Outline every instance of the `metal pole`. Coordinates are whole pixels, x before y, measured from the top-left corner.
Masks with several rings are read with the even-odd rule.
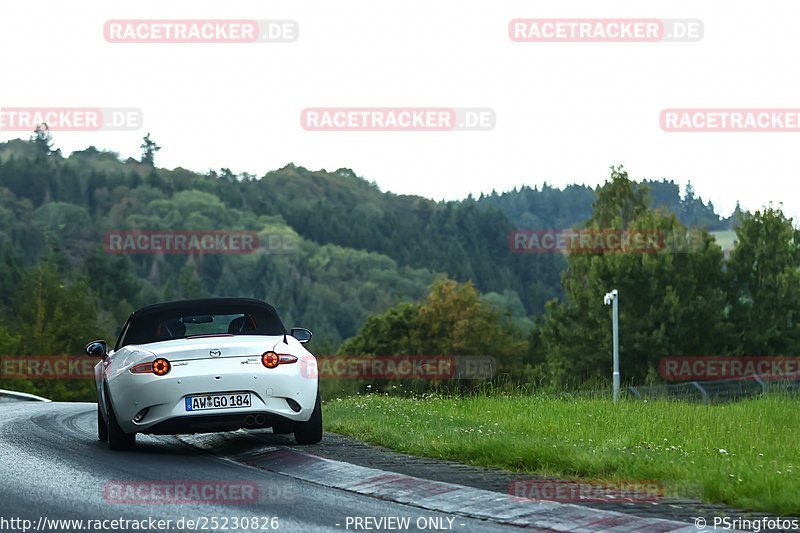
[[[618,312],[618,293],[616,289],[612,291],[613,301],[612,309],[613,307],[613,401],[617,403],[619,399],[620,385],[619,356],[619,335]]]
[[[611,304],[613,318],[612,322],[613,344],[613,371],[612,375],[613,381],[613,401],[617,402],[619,398],[620,384],[619,357],[618,312],[618,291],[615,289],[610,292],[605,294],[604,299],[604,304],[607,305]]]

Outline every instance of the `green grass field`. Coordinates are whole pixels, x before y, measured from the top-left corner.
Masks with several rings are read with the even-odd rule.
[[[623,401],[616,405],[605,399],[561,399],[544,396],[516,396],[410,399],[373,395],[336,399],[325,404],[325,429],[408,453],[565,479],[660,480],[666,495],[686,497],[784,515],[800,515],[800,450],[796,436],[800,433],[800,403],[788,397],[776,396],[720,405],[706,405],[665,401]]]

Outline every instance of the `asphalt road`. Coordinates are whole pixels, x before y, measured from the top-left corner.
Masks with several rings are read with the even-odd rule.
[[[23,531],[24,520],[30,520],[29,530],[50,531],[186,531],[203,530],[252,531],[415,531],[423,529],[430,531],[520,531],[515,527],[498,525],[453,515],[446,515],[313,484],[232,462],[192,448],[171,436],[139,436],[136,452],[111,452],[96,438],[96,405],[85,403],[2,402],[0,406],[0,532]],[[254,497],[244,501],[236,500],[235,493],[224,491],[201,502],[153,503],[152,496],[161,487],[175,486],[224,487],[230,484],[255,488]],[[135,521],[171,520],[170,528],[149,528],[153,523],[111,523],[119,519]],[[52,524],[55,519],[85,520],[82,525]],[[402,522],[387,521],[391,516],[409,520],[407,529]],[[245,518],[258,518],[256,523],[242,524]],[[195,520],[194,527],[187,527],[186,520]],[[147,487],[145,493],[130,487]],[[105,525],[89,521],[106,520]]]

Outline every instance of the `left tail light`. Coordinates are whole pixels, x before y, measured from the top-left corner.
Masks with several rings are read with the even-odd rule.
[[[163,376],[170,372],[171,368],[169,361],[163,358],[159,358],[152,362],[142,363],[134,366],[129,370],[135,374],[144,374],[151,373],[157,376]]]
[[[281,364],[289,364],[297,362],[298,358],[296,356],[288,354],[278,354],[272,351],[267,351],[262,356],[262,364],[267,368],[274,368]]]

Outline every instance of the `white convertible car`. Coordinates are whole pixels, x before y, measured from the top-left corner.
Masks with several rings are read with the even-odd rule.
[[[288,333],[272,305],[253,299],[220,298],[171,302],[148,306],[131,313],[112,351],[102,339],[86,345],[86,354],[102,359],[94,369],[98,400],[98,437],[113,449],[132,448],[137,433],[162,434],[203,433],[272,427],[274,433],[283,434],[293,433],[299,444],[318,443],[322,438],[322,418],[316,358],[302,345],[311,339],[311,331],[295,327]]]

